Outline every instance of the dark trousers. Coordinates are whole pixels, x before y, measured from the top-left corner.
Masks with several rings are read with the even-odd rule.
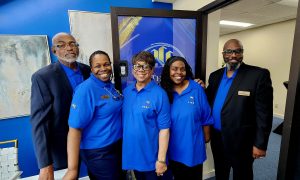
[[[123,179],[122,174],[123,176],[121,164],[122,156],[122,141],[120,140],[108,146],[102,148],[94,149],[82,149],[80,150],[80,154],[82,159],[86,164],[89,173],[89,178],[92,180],[118,180]]]
[[[164,176],[157,176],[156,172],[154,171],[156,170],[152,171],[138,171],[134,170],[134,172],[136,180],[171,180],[173,179],[172,175],[171,170],[168,169],[163,175]]]
[[[229,180],[229,178],[231,167],[233,171],[233,179],[236,180],[253,180],[253,162],[254,160],[251,153],[249,156],[241,157],[229,157],[225,152],[222,137],[221,132],[212,128],[211,137],[211,146],[214,160],[215,170],[215,174],[216,180]]]
[[[203,165],[201,164],[191,167],[187,166],[186,165],[179,162],[174,161],[170,161],[170,167],[172,171],[174,178],[174,180],[202,180],[202,177]]]

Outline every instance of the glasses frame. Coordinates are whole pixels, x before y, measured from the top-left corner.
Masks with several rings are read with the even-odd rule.
[[[152,66],[148,64],[141,65],[139,64],[134,64],[133,66],[133,70],[137,71],[141,70],[145,71],[149,71],[152,70]]]
[[[72,48],[79,47],[79,44],[75,42],[72,42],[68,43],[56,44],[55,47],[59,49],[66,49],[68,45],[71,49]]]
[[[243,54],[244,49],[240,48],[238,49],[233,49],[235,50],[231,49],[227,49],[222,52],[224,55],[233,55],[234,52],[236,55],[240,55]]]

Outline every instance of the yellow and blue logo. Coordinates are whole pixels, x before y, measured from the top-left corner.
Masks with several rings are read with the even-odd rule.
[[[166,43],[161,42],[155,43],[154,43],[150,45],[151,46],[143,50],[146,51],[151,52],[154,56],[156,60],[158,66],[163,67],[167,59],[174,55],[175,54],[179,56],[180,56],[184,57],[183,53],[176,47],[174,45]]]

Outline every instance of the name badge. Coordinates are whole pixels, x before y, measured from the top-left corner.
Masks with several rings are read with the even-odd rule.
[[[102,94],[101,99],[109,99],[110,98],[109,95],[103,95]]]
[[[238,91],[238,95],[241,96],[250,96],[250,91]]]

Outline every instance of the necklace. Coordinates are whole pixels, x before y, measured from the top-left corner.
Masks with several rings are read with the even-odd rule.
[[[115,88],[111,89],[116,93],[114,94],[105,87],[102,88],[109,93],[113,99],[114,100],[118,101],[123,99],[124,98],[122,94],[116,89]]]

